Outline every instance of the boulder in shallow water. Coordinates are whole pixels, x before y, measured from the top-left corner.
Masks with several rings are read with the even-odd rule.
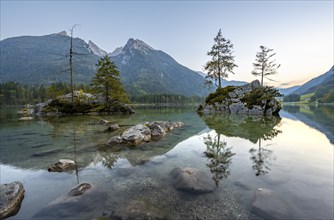
[[[122,135],[122,138],[125,143],[134,144],[139,144],[143,142],[147,142],[151,140],[151,133],[150,129],[146,126],[142,124],[138,124],[138,125],[131,127],[125,131]]]
[[[69,196],[76,196],[84,194],[85,192],[91,188],[91,185],[87,183],[83,183],[79,185],[70,190],[68,193]]]
[[[173,179],[174,183],[174,187],[179,190],[186,191],[193,193],[199,194],[200,193],[206,193],[214,191],[215,187],[215,185],[212,179],[206,172],[198,170],[198,169],[190,167],[186,167],[184,168],[176,168],[171,171],[171,175]]]
[[[48,169],[49,172],[61,172],[75,169],[75,162],[73,160],[65,159],[60,159],[59,161],[54,164],[50,167]]]
[[[275,192],[268,189],[262,188],[260,188],[256,190],[254,201],[252,205],[252,210],[250,211],[256,215],[265,219],[293,219],[292,212],[292,211],[289,204]]]
[[[104,131],[108,132],[112,132],[118,130],[120,128],[118,124],[112,124],[110,125],[109,125],[107,129]]]
[[[59,197],[41,209],[38,213],[33,216],[33,219],[37,219],[41,220],[48,219],[66,219],[70,220],[75,219],[91,219],[97,216],[101,216],[105,208],[105,202],[107,198],[107,193],[96,188],[87,183],[83,183],[70,190],[69,192]]]
[[[23,200],[25,191],[22,183],[20,182],[16,181],[8,184],[0,184],[0,219],[3,219],[17,214],[20,208],[22,200]]]

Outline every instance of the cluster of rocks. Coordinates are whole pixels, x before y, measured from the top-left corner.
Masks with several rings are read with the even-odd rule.
[[[133,145],[137,145],[142,143],[151,141],[153,139],[161,138],[167,134],[169,132],[184,125],[182,122],[177,122],[159,121],[156,121],[152,122],[146,122],[135,125],[136,126],[131,127],[123,132],[122,135],[112,137],[107,143],[107,145],[115,145],[122,144]]]
[[[245,95],[250,93],[256,89],[261,88],[260,81],[256,80],[242,86],[235,86],[233,91],[230,91],[224,99],[219,101],[211,104],[200,105],[197,110],[198,112],[209,113],[228,113],[235,114],[258,115],[271,115],[276,114],[280,111],[281,107],[277,100],[273,98],[269,100],[263,100],[261,105],[254,105],[250,107],[241,99],[245,97]]]

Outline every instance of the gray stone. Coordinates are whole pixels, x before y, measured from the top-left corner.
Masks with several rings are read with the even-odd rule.
[[[151,130],[146,126],[142,124],[138,124],[138,125],[131,127],[125,131],[123,132],[122,136],[121,136],[124,142],[130,144],[139,144],[143,142],[147,142],[151,140]]]
[[[238,113],[245,108],[244,104],[240,102],[238,103],[231,103],[233,104],[229,105],[229,108],[230,112],[234,114]]]
[[[48,168],[48,171],[51,172],[61,172],[75,169],[75,162],[73,160],[65,159],[60,159],[60,160]]]
[[[76,196],[84,194],[87,190],[91,188],[91,185],[88,183],[83,183],[79,185],[69,191],[68,194],[70,196]]]
[[[289,204],[282,198],[276,193],[268,189],[262,188],[260,188],[256,190],[254,202],[253,202],[251,211],[256,215],[261,217],[265,219],[293,219],[292,211]]]
[[[119,144],[123,144],[124,142],[121,136],[115,136],[111,138],[111,140],[110,138],[106,144],[108,145]]]
[[[198,170],[199,169],[188,167],[184,167],[186,168],[176,168],[171,171],[171,175],[173,179],[174,183],[174,187],[179,190],[186,191],[193,193],[199,194],[200,193],[206,193],[214,191],[215,187],[215,185],[212,179],[206,172]]]
[[[0,184],[0,219],[3,219],[17,214],[20,208],[22,200],[23,200],[25,191],[22,183],[20,182],[16,181],[8,184]]]
[[[236,88],[234,91],[236,94],[238,98],[239,98],[243,97],[245,92],[244,91],[242,88]]]
[[[98,123],[98,124],[105,125],[112,123],[108,121],[109,120],[101,119]]]
[[[253,106],[253,108],[251,109],[249,109],[249,114],[252,115],[263,115],[263,109],[259,106]]]
[[[168,131],[164,131],[169,129],[166,129],[166,126],[165,129],[159,124],[156,122],[154,122],[148,125],[148,126],[151,131],[151,132],[152,137],[161,137],[165,136]]]
[[[112,132],[118,130],[120,128],[118,124],[112,124],[109,126],[108,127],[105,131],[108,132]]]
[[[259,80],[255,80],[250,83],[252,90],[256,89],[261,87],[260,81]]]
[[[237,96],[235,92],[230,92],[229,91],[228,96],[232,98],[236,98]]]

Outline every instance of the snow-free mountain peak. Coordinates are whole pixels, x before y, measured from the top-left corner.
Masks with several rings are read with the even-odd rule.
[[[91,52],[100,57],[103,57],[108,54],[108,53],[97,46],[96,44],[89,40],[88,43],[88,47],[91,51]]]
[[[144,42],[138,39],[134,40],[136,39],[130,38],[126,44],[124,48],[125,50],[128,49],[134,49],[143,51],[154,50],[154,48],[153,48]]]
[[[124,47],[117,47],[113,52],[108,55],[111,57],[116,56],[120,54],[122,52],[123,48]]]
[[[61,31],[61,32],[53,34],[54,35],[67,36],[69,36],[66,31]]]

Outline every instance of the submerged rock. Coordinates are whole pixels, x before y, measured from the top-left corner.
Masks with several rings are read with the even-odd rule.
[[[103,119],[99,120],[98,124],[105,125],[111,124],[111,122],[107,120]]]
[[[142,143],[151,141],[152,137],[155,138],[160,138],[164,136],[169,132],[176,128],[183,126],[183,122],[172,122],[160,121],[157,121],[153,122],[147,122],[139,124],[136,125],[124,131],[122,135],[112,137],[107,143],[107,145],[120,144],[124,144],[137,145]]]
[[[118,130],[120,128],[118,124],[112,124],[109,126],[108,127],[107,129],[104,130],[107,132],[112,132]]]
[[[91,219],[102,214],[105,207],[105,202],[107,198],[107,193],[99,190],[93,187],[89,183],[84,183],[77,186],[71,190],[67,193],[59,197],[47,205],[41,210],[32,217],[35,219],[74,219]]]
[[[20,208],[21,204],[23,200],[25,191],[22,183],[17,181],[7,184],[0,184],[0,219],[3,219],[17,214]]]
[[[215,185],[210,176],[206,173],[195,168],[187,167],[183,168],[176,168],[171,171],[171,175],[173,179],[175,189],[186,191],[193,193],[199,194],[200,193],[206,193],[214,191],[215,187]]]
[[[118,210],[114,213],[112,217],[118,219],[127,220],[138,219],[142,220],[146,219],[155,220],[161,220],[170,219],[167,214],[168,213],[164,210],[159,208],[147,201],[141,200],[132,200],[123,206]]]
[[[65,159],[60,159],[59,161],[54,164],[50,167],[48,169],[49,172],[61,172],[75,169],[75,162],[73,160]]]
[[[251,211],[256,215],[261,217],[265,219],[293,219],[292,212],[292,211],[289,204],[282,198],[276,193],[268,189],[262,188],[258,188],[255,194],[254,202],[253,202]]]
[[[68,194],[70,196],[76,196],[84,194],[87,190],[91,188],[91,185],[87,183],[83,183],[79,185],[69,191]]]

